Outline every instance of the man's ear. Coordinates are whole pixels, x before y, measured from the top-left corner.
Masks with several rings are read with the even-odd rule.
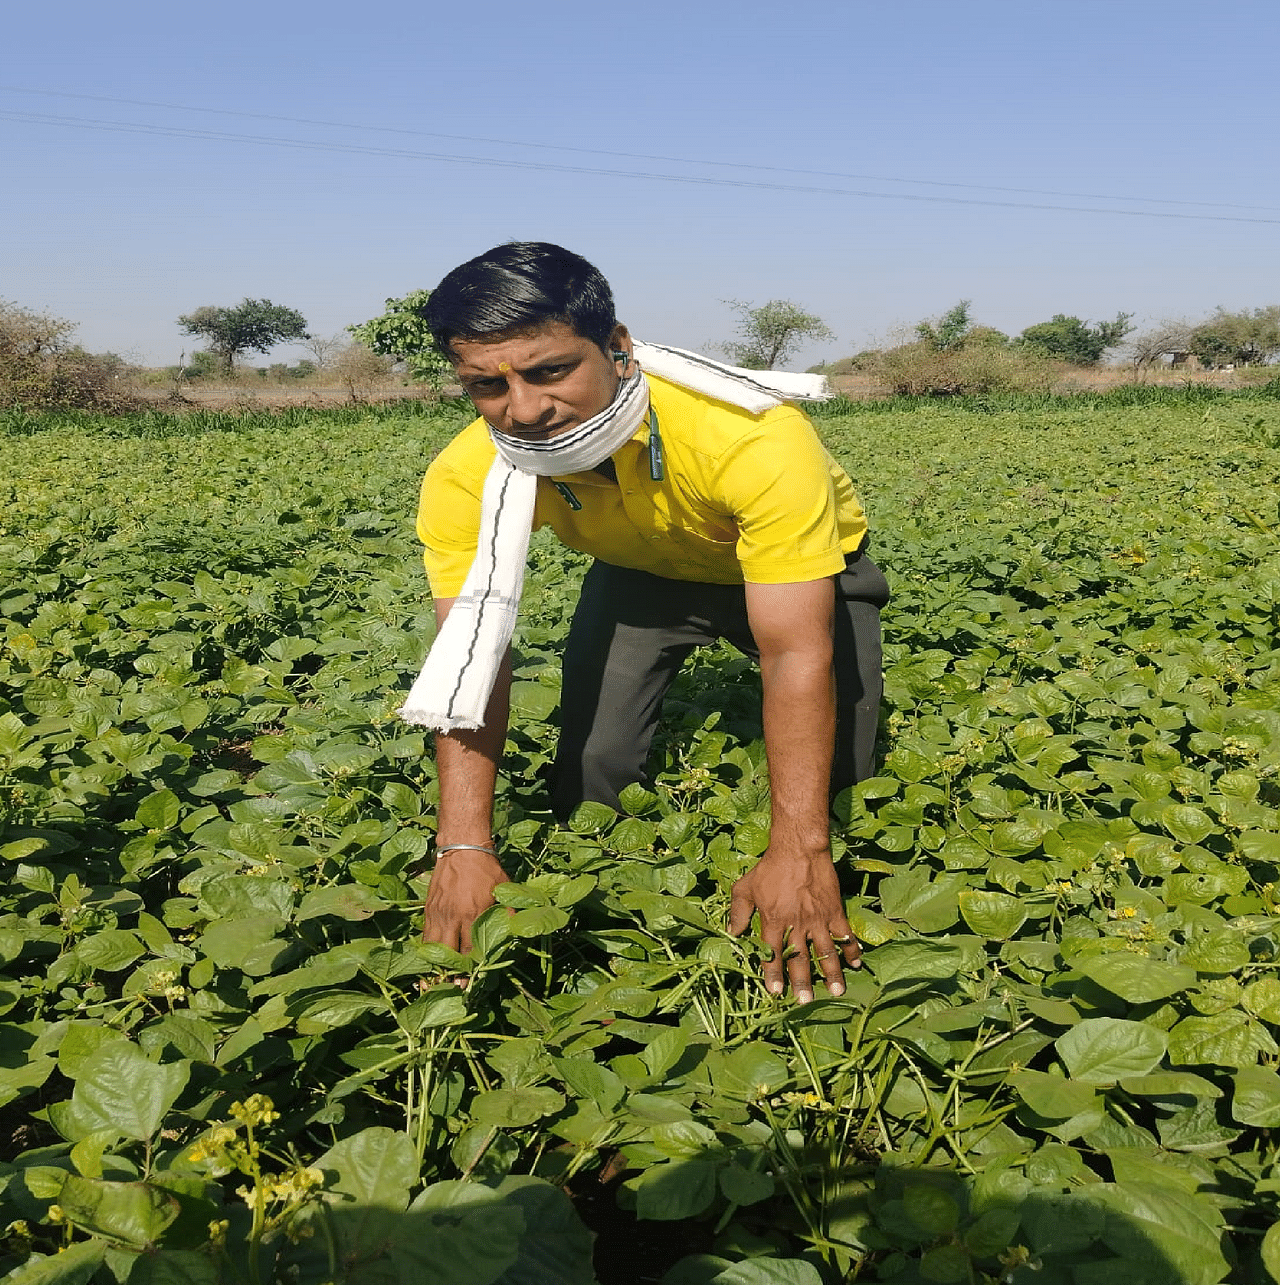
[[[633,343],[628,330],[624,325],[618,324],[611,333],[608,342],[608,352],[618,368],[620,374],[624,376],[634,373],[634,364]]]

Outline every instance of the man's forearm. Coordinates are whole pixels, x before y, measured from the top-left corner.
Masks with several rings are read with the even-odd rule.
[[[770,776],[772,805],[771,848],[784,847],[795,852],[825,853],[829,845],[829,790],[835,730],[835,692],[831,650],[819,640],[805,650],[787,651],[775,655],[761,654],[764,738]]]
[[[496,777],[507,730],[511,677],[509,652],[500,668],[481,729],[436,735],[436,754],[440,796],[437,829],[437,853],[424,910],[424,940],[440,942],[453,949],[466,951],[472,947],[471,928],[477,916],[492,904],[494,887],[508,878],[497,857],[492,835],[492,817]],[[476,845],[441,852],[451,844]],[[476,850],[492,848],[495,852]]]
[[[502,662],[486,712],[484,724],[480,729],[437,734],[436,756],[440,793],[437,833],[438,843],[467,843],[488,844],[491,838],[493,805],[497,773],[505,743],[509,718],[511,667],[509,654]]]

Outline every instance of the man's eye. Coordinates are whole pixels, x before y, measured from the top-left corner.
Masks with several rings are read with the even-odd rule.
[[[505,384],[505,380],[495,379],[476,379],[468,382],[466,386],[468,391],[473,393],[490,394],[500,390]]]

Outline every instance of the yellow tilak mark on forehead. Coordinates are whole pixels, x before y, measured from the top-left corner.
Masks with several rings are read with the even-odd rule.
[[[501,361],[498,368],[501,373],[506,373],[510,372],[511,368],[510,364],[505,361]]]

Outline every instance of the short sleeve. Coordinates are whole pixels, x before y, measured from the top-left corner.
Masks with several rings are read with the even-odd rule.
[[[423,546],[424,563],[433,598],[455,598],[461,590],[475,555],[479,530],[483,477],[473,478],[450,467],[442,454],[427,470],[420,492],[416,529]]]
[[[833,465],[809,420],[789,405],[767,413],[720,458],[714,475],[717,499],[731,514],[738,528],[737,556],[746,582],[769,584],[816,580],[839,572],[844,566]]]

